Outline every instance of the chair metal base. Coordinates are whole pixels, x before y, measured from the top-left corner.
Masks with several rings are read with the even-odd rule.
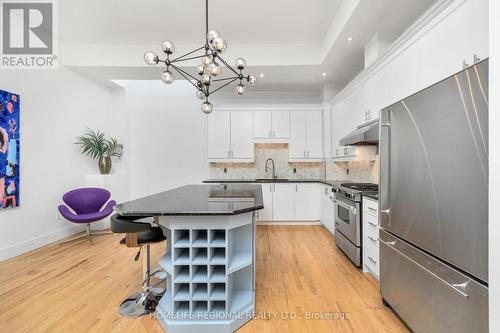
[[[121,304],[119,308],[119,312],[121,316],[132,318],[136,318],[144,315],[152,313],[155,311],[156,307],[164,293],[166,289],[156,288],[150,288],[150,289],[140,293],[136,293],[126,298]]]
[[[73,241],[86,237],[93,246],[92,236],[107,235],[112,234],[112,232],[110,231],[97,231],[91,232],[90,225],[90,223],[86,223],[86,231],[83,233],[64,241],[58,244],[61,245],[61,246]]]

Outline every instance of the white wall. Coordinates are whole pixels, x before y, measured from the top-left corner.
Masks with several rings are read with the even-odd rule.
[[[115,136],[128,147],[127,122],[117,125],[117,121],[126,120],[126,111],[123,107],[124,97],[123,92],[110,90],[95,84],[66,69],[62,68],[57,70],[4,70],[0,71],[0,88],[21,95],[21,163],[20,208],[0,210],[0,260],[6,259],[62,238],[80,230],[75,225],[58,217],[57,206],[62,202],[61,197],[68,190],[84,185],[85,174],[98,172],[96,163],[80,155],[77,146],[73,144],[75,137],[83,132],[86,127],[103,130],[109,135]],[[115,163],[115,172],[128,172],[128,149],[125,149],[124,161]]]
[[[489,227],[489,290],[490,332],[500,332],[500,247],[500,210],[498,209],[500,201],[500,90],[500,2],[497,0],[490,0],[490,74],[489,97],[490,105],[489,128]]]
[[[177,81],[168,87],[160,81],[133,81],[127,83],[127,103],[131,113],[131,127],[133,156],[131,161],[132,195],[135,198],[163,191],[187,184],[199,183],[209,178],[209,170],[205,152],[206,124],[206,116],[200,111],[201,101],[196,99],[194,87],[184,81]]]

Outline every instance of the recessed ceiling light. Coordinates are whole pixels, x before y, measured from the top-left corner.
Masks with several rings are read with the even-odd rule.
[[[263,72],[261,75],[260,73],[260,78],[263,78],[264,76]]]
[[[352,37],[348,37],[347,40],[349,42],[350,42],[354,39]]]
[[[326,72],[323,72],[322,75],[324,77],[327,75]]]

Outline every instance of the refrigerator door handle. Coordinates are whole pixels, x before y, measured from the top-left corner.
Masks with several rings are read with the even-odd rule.
[[[457,288],[458,287],[462,287],[466,286],[468,282],[465,282],[461,284],[454,284],[450,283],[442,278],[436,274],[430,271],[425,267],[402,252],[398,250],[395,246],[396,242],[394,241],[388,242],[383,240],[379,238],[379,241],[389,247],[403,257],[408,260],[413,264],[424,272],[444,285],[462,297],[468,299],[470,296]]]
[[[385,109],[381,111],[380,120],[380,140],[381,144],[380,157],[380,194],[381,194],[379,206],[381,217],[380,225],[390,227],[391,225],[390,194],[389,196],[390,182],[390,130],[391,126],[390,121],[390,109]]]

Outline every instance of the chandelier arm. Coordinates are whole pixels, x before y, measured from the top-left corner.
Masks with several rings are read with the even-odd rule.
[[[226,78],[216,79],[213,80],[214,82],[223,81],[235,79],[239,79],[239,76],[235,77],[230,77]]]
[[[172,60],[171,63],[178,62],[186,61],[196,59],[202,58],[206,56],[204,53],[203,55],[195,56],[181,59],[177,60]]]
[[[221,58],[219,54],[216,54],[216,57],[227,67],[232,71],[238,76],[241,75],[235,70],[222,58],[222,56]]]
[[[230,81],[219,87],[211,92],[209,93],[212,94],[223,88],[239,79],[240,78],[234,78],[234,79]]]
[[[183,58],[187,56],[203,49],[205,49],[205,46],[203,46],[197,49],[187,53],[172,60],[170,61],[173,62],[178,61]]]
[[[171,66],[177,70],[179,72],[181,72],[187,76],[188,76],[197,82],[199,81],[198,79],[187,72],[183,70],[177,66],[171,64]]]
[[[201,89],[195,84],[184,74],[182,72],[178,67],[171,65],[174,69],[177,72],[182,76],[198,90]]]

